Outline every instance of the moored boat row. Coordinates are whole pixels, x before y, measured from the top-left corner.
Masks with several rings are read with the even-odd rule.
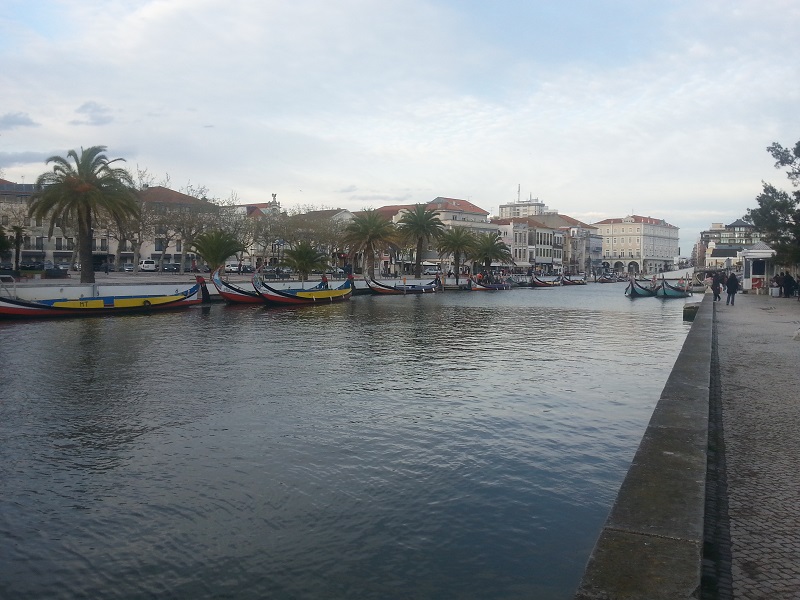
[[[188,307],[211,301],[204,277],[197,275],[195,284],[182,290],[178,288],[168,293],[141,293],[140,289],[129,289],[127,293],[119,294],[109,293],[96,286],[76,291],[73,297],[34,299],[22,299],[2,288],[0,295],[0,319],[63,317],[144,313]],[[276,306],[329,304],[349,300],[353,294],[360,292],[376,295],[412,295],[435,293],[444,289],[440,278],[426,283],[408,283],[404,280],[391,284],[366,277],[363,281],[364,287],[356,287],[356,282],[351,274],[339,287],[329,287],[327,280],[308,286],[278,287],[267,283],[259,274],[255,274],[249,283],[233,282],[224,278],[222,269],[212,272],[211,280],[220,298],[231,304],[272,305]],[[527,283],[530,287],[549,288],[563,286],[586,285],[585,278],[572,278],[565,276],[549,279],[533,276],[526,282],[508,278],[492,280],[469,278],[466,285],[459,288],[474,291],[501,291],[523,286]],[[648,286],[632,277],[624,294],[630,298],[658,296],[664,298],[684,298],[691,295],[691,285],[673,285],[664,280],[656,286],[655,277]]]

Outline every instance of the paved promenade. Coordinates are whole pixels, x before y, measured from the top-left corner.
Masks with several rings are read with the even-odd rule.
[[[773,298],[765,295],[737,294],[735,306],[726,306],[724,293],[723,301],[714,303],[724,438],[725,467],[727,478],[727,507],[730,530],[730,581],[720,580],[719,598],[754,599],[800,599],[800,332],[800,302],[795,299]]]

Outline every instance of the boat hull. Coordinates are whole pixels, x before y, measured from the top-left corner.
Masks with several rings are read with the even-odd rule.
[[[214,271],[212,275],[212,282],[221,297],[227,302],[233,304],[264,304],[264,300],[260,294],[254,289],[250,290],[237,286],[223,280],[221,274],[222,268]]]
[[[469,290],[474,291],[489,291],[510,290],[512,286],[509,282],[494,283],[488,284],[480,283],[470,278],[469,283]]]
[[[197,283],[190,288],[176,294],[162,295],[108,296],[76,298],[62,298],[31,301],[9,298],[0,298],[0,319],[29,319],[98,316],[139,313],[147,313],[165,310],[181,309],[208,301],[208,292],[205,286],[205,280],[201,277],[197,277]]]
[[[646,288],[634,280],[631,280],[625,290],[625,296],[626,296],[632,299],[644,297],[655,297],[657,290],[654,288]]]
[[[365,282],[373,294],[378,295],[412,295],[428,293],[435,293],[439,287],[434,281],[428,284],[401,284],[392,286],[382,283],[370,278],[365,278]]]
[[[543,280],[535,275],[531,277],[530,283],[530,287],[541,288],[550,288],[555,287],[560,285],[560,282],[557,280],[549,281]]]
[[[286,289],[275,289],[261,281],[256,274],[253,278],[253,287],[269,305],[305,305],[328,304],[349,300],[353,291],[353,280],[347,280],[341,287],[329,289],[323,288],[321,284],[307,289],[298,288]]]

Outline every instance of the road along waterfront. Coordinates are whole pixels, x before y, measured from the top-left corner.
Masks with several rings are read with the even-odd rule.
[[[682,321],[682,301],[627,300],[621,283],[558,289],[387,297],[360,296],[340,305],[283,309],[215,305],[168,314],[0,324],[4,398],[0,406],[0,476],[5,484],[0,506],[0,596],[18,598],[137,597],[568,598],[573,592],[690,325]]]

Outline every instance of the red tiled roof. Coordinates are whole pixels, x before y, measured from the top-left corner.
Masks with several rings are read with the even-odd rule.
[[[454,211],[459,211],[476,214],[489,215],[489,212],[480,208],[468,201],[460,199],[438,197],[428,204],[426,208],[430,209]]]
[[[208,200],[199,199],[195,197],[172,190],[162,186],[151,186],[146,189],[136,193],[145,202],[164,204],[191,205],[201,205],[209,204]]]

